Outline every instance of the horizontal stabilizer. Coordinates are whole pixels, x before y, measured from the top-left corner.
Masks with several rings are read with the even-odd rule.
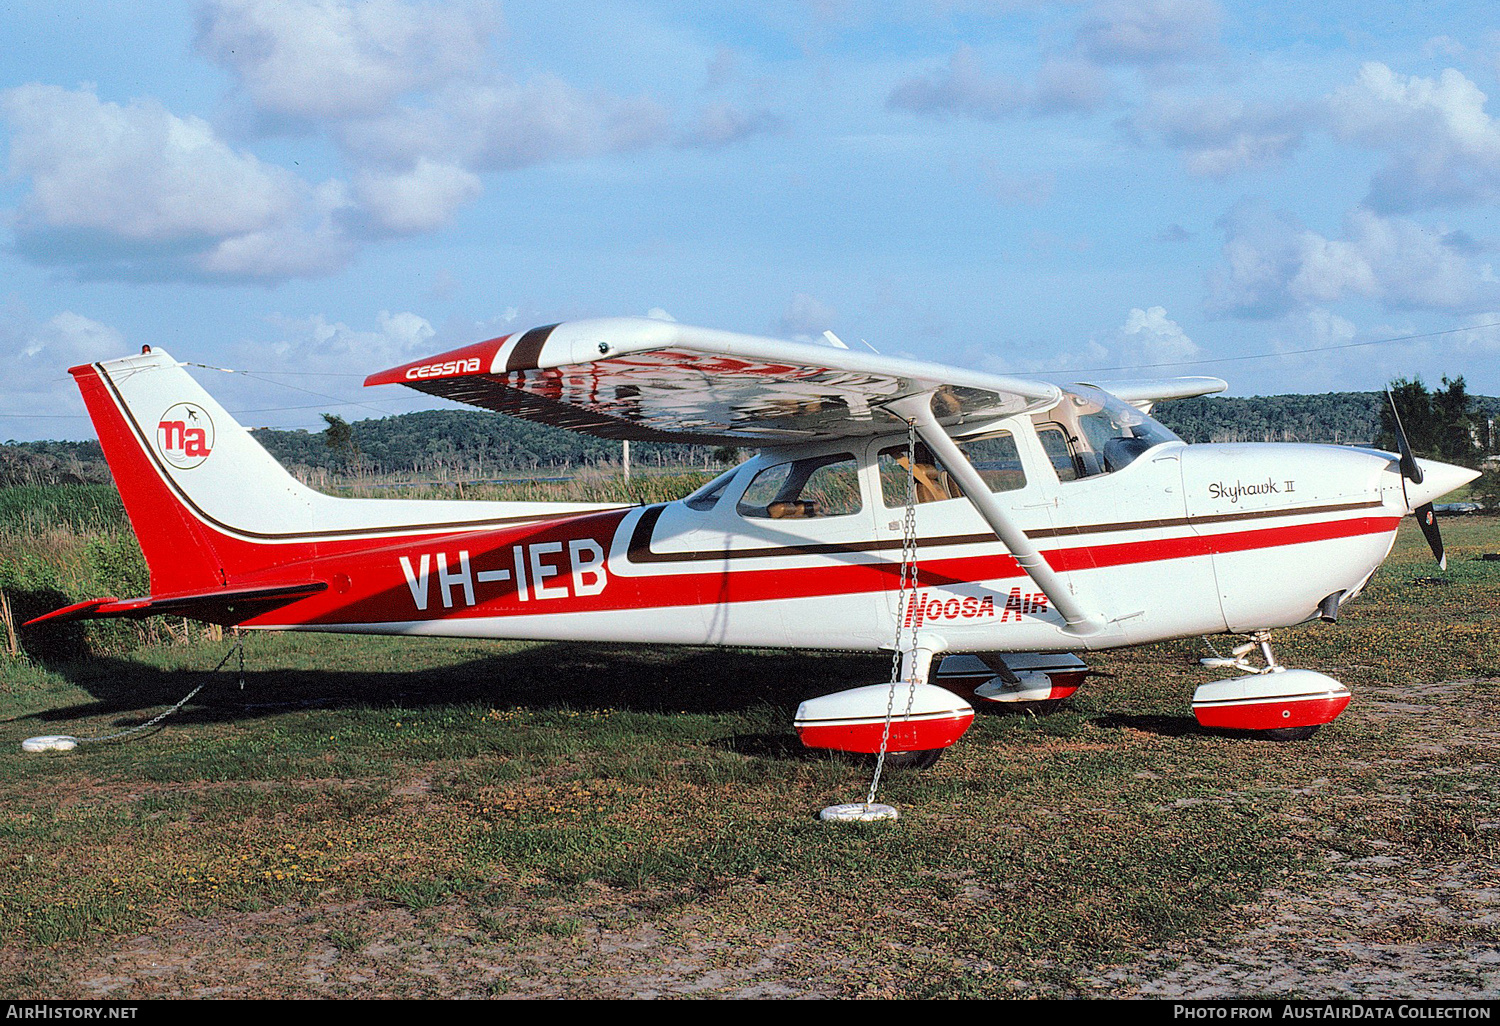
[[[24,626],[103,618],[142,618],[155,615],[184,616],[205,622],[232,625],[327,589],[327,583],[319,581],[292,584],[121,599],[110,597],[93,599],[58,609],[28,621]]]

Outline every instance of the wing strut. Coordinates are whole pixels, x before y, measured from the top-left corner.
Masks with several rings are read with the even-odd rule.
[[[914,422],[919,435],[959,484],[965,496],[1017,561],[1022,569],[1036,584],[1065,619],[1067,633],[1079,636],[1092,636],[1104,629],[1104,621],[1098,614],[1086,612],[1066,583],[1050,566],[1025,533],[1013,521],[967,458],[936,419],[931,406],[931,393],[924,392],[889,403],[888,408],[902,417]]]

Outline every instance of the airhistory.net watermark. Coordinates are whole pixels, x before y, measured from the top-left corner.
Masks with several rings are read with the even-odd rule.
[[[31,1003],[20,1002],[7,1004],[4,1016],[5,1020],[71,1020],[128,1020],[136,1018],[137,1006],[62,1005],[46,1003]]]

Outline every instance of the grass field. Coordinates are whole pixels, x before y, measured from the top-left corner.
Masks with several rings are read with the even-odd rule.
[[[107,628],[4,656],[0,695],[0,992],[12,998],[203,996],[1132,996],[1497,996],[1500,973],[1483,955],[1500,941],[1500,805],[1492,781],[1500,756],[1500,563],[1475,558],[1500,549],[1500,519],[1445,520],[1451,570],[1439,577],[1414,526],[1342,621],[1278,633],[1282,661],[1328,671],[1354,690],[1350,711],[1308,743],[1267,743],[1200,731],[1187,706],[1193,688],[1214,676],[1196,665],[1197,640],[1092,658],[1116,677],[1092,680],[1062,713],[1043,719],[986,714],[932,770],[887,774],[881,798],[902,808],[898,824],[834,828],[814,819],[821,806],[863,797],[868,767],[802,751],[788,723],[805,697],[886,678],[889,662],[878,657],[777,652],[249,635],[243,690],[234,663],[167,725],[136,741],[39,756],[18,751],[24,736],[105,733],[144,720],[201,682],[229,645],[181,623]],[[52,515],[14,516],[0,496],[0,529],[11,539],[0,582],[20,605],[122,586],[141,571],[104,496],[98,513],[69,528]]]

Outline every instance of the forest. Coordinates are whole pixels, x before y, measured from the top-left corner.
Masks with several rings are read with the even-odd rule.
[[[418,475],[435,472],[478,480],[493,476],[565,476],[581,468],[618,465],[622,444],[485,411],[426,411],[350,423],[331,413],[323,416],[329,427],[321,432],[260,429],[254,436],[293,473],[321,472],[341,476]],[[1388,408],[1383,392],[1342,392],[1256,397],[1206,397],[1162,403],[1152,414],[1188,442],[1292,441],[1393,446],[1381,414]],[[1431,393],[1418,382],[1396,382],[1406,427],[1419,454],[1453,456],[1442,448],[1442,400],[1462,402],[1463,435],[1472,439],[1476,457],[1497,451],[1495,426],[1500,422],[1500,397],[1466,395],[1459,380]],[[97,442],[40,441],[0,444],[0,485],[108,482],[110,477]],[[638,442],[631,445],[633,466],[709,469],[747,454],[698,446]]]

